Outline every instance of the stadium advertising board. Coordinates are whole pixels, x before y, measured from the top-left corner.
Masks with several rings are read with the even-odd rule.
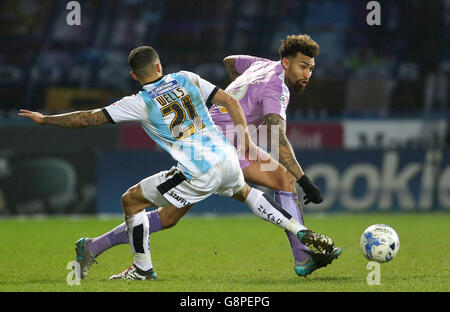
[[[331,148],[343,148],[343,126],[339,123],[288,123],[286,131],[289,141],[294,149],[302,149],[306,148],[310,149]]]
[[[49,215],[95,213],[96,184],[95,179],[95,154],[84,151],[76,153],[47,152],[10,154],[6,153],[0,156],[0,215],[29,215],[44,214]]]
[[[449,150],[442,151],[422,150],[384,150],[354,151],[343,150],[333,151],[332,158],[325,153],[312,151],[299,153],[299,159],[303,160],[307,173],[324,192],[324,203],[312,206],[308,205],[305,209],[311,211],[350,211],[354,212],[377,211],[415,211],[450,210],[450,173]]]
[[[318,205],[307,204],[304,211],[313,212],[368,212],[375,211],[392,212],[450,210],[450,150],[439,151],[425,150],[375,150],[357,151],[339,150],[296,151],[297,157],[307,173],[323,191],[324,202]],[[98,178],[99,183],[98,212],[105,213],[121,213],[120,197],[127,188],[137,183],[142,179],[159,171],[168,169],[176,163],[163,152],[137,151],[119,151],[101,154],[98,160]],[[195,206],[190,213],[250,213],[246,206],[229,198],[214,195]]]
[[[447,124],[446,120],[442,119],[432,120],[408,119],[393,119],[391,120],[347,120],[342,122],[344,142],[344,147],[352,149],[357,148],[425,148],[440,145],[446,136]]]

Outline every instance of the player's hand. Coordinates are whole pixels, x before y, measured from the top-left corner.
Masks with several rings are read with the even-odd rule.
[[[303,175],[299,180],[298,178],[297,182],[302,188],[305,194],[304,199],[305,200],[304,204],[306,205],[311,202],[315,203],[316,204],[321,203],[323,200],[320,190],[306,175]]]
[[[29,111],[29,110],[20,109],[18,116],[26,117],[31,119],[38,124],[43,125],[44,125],[44,115],[38,112]]]

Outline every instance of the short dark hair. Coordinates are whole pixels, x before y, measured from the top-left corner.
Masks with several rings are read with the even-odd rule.
[[[131,69],[137,76],[141,77],[146,74],[147,65],[154,64],[159,60],[159,56],[155,49],[149,46],[141,46],[136,48],[131,51],[128,57],[128,62]]]
[[[281,45],[279,49],[279,54],[281,59],[285,57],[295,57],[298,52],[312,58],[319,56],[319,45],[306,34],[303,35],[290,35],[285,39],[281,41]]]

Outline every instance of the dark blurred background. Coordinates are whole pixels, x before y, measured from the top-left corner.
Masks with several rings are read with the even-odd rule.
[[[49,113],[57,113],[106,106],[123,96],[138,92],[140,86],[130,78],[127,60],[128,52],[138,45],[151,45],[159,52],[166,73],[181,70],[193,71],[224,89],[229,82],[221,60],[229,54],[248,54],[277,60],[280,41],[290,34],[308,33],[320,46],[321,51],[316,60],[316,69],[306,91],[300,96],[293,94],[287,112],[288,134],[302,164],[324,189],[328,202],[316,209],[321,211],[422,210],[450,209],[450,169],[446,171],[449,140],[449,50],[450,0],[380,0],[381,25],[368,26],[366,18],[369,13],[366,0],[233,0],[211,1],[97,0],[81,1],[81,25],[69,26],[66,22],[68,1],[42,0],[2,0],[0,8],[0,214],[33,213],[67,213],[120,212],[120,196],[128,177],[130,185],[170,164],[145,137],[138,127],[133,125],[107,126],[97,129],[70,130],[35,126],[17,117],[17,109],[24,108]],[[34,159],[65,160],[74,173],[72,188],[24,193],[36,188],[25,173],[18,173]],[[126,168],[142,156],[147,167]],[[124,171],[122,175],[112,170],[119,161]],[[41,185],[50,169],[43,169],[44,176],[33,183]],[[207,205],[197,211],[209,211]]]

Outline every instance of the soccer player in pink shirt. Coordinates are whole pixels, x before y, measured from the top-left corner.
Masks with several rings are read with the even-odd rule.
[[[239,101],[249,126],[253,126],[255,133],[266,127],[268,134],[272,134],[270,138],[271,147],[278,150],[278,154],[274,157],[259,147],[257,158],[247,159],[240,153],[240,164],[246,182],[264,186],[275,191],[275,201],[303,225],[303,215],[294,184],[298,183],[304,192],[304,204],[323,202],[320,190],[304,173],[286,136],[286,112],[291,91],[302,93],[308,84],[315,66],[315,58],[319,53],[319,45],[307,35],[291,35],[281,42],[279,51],[280,61],[274,61],[258,57],[243,55],[228,56],[224,60],[225,67],[232,81],[225,91]],[[84,278],[96,257],[106,250],[116,245],[129,243],[124,222],[104,235],[94,238],[83,238],[76,242],[76,251]],[[312,251],[305,246],[291,232],[285,231],[292,251],[295,271],[298,276],[305,276],[320,268],[329,264],[341,254],[342,249],[336,246],[331,253],[320,253]],[[174,226],[191,207],[179,208],[168,206],[158,208],[147,213],[149,220],[151,233]],[[208,111],[214,122],[222,131],[228,140],[237,146],[238,134],[228,113],[225,108],[215,105]]]

